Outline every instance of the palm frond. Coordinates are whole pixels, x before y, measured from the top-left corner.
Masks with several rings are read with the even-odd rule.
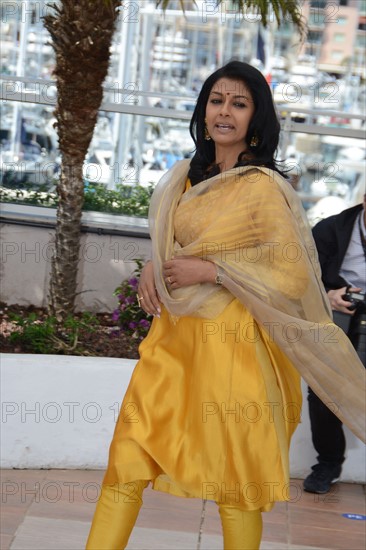
[[[255,10],[261,18],[261,24],[267,28],[272,11],[279,27],[286,21],[291,21],[299,32],[302,39],[304,38],[307,29],[306,22],[301,12],[300,0],[232,0],[232,6],[238,9],[238,13],[243,12],[244,14],[246,8],[251,8]],[[156,7],[160,7],[164,10],[168,9],[171,0],[156,0]],[[184,14],[186,9],[185,0],[179,0],[181,8]],[[218,6],[225,1],[224,0],[216,0]]]
[[[257,11],[261,18],[262,24],[266,28],[272,11],[279,27],[286,22],[291,21],[300,34],[300,35],[303,40],[307,30],[306,21],[302,14],[299,0],[232,0],[233,4],[237,6],[238,10],[242,11],[246,8],[252,8]],[[223,0],[219,0],[220,4]]]
[[[280,24],[281,20],[280,5],[278,0],[272,0],[272,7],[277,23]]]
[[[164,11],[168,8],[171,1],[172,0],[156,0],[156,7],[161,7]],[[179,0],[180,6],[184,14],[186,10],[186,7],[184,1],[185,0]],[[195,0],[192,1],[196,4]]]

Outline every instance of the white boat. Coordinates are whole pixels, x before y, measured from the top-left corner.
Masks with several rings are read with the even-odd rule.
[[[54,187],[60,167],[60,160],[57,145],[57,136],[51,121],[47,122],[39,113],[23,110],[16,136],[12,139],[12,119],[9,112],[2,119],[1,127],[0,164],[0,185],[11,188],[45,188],[50,189]]]

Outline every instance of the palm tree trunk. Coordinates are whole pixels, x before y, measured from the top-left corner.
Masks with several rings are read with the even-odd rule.
[[[57,189],[59,201],[58,205],[54,256],[52,260],[49,296],[49,310],[61,321],[68,314],[73,312],[77,290],[77,277],[80,242],[80,226],[84,192],[84,186],[82,170],[84,161],[93,133],[103,95],[102,85],[108,70],[111,43],[118,14],[117,9],[122,0],[61,0],[59,5],[53,5],[54,13],[45,17],[45,25],[52,38],[52,44],[56,54],[56,65],[54,73],[57,81],[58,99],[55,113],[62,161],[60,179]]]
[[[51,275],[49,293],[49,311],[61,321],[66,315],[73,312],[77,288],[77,275],[80,245],[80,229],[83,200],[83,182],[82,169],[83,161],[79,162],[65,153],[63,156],[61,176],[58,185],[58,202],[55,244],[55,253],[51,265]]]

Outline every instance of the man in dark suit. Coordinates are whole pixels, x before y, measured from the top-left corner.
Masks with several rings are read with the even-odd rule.
[[[347,321],[351,320],[350,327],[348,334],[360,357],[364,365],[366,353],[363,342],[357,342],[353,336],[352,327],[356,322],[360,323],[361,309],[349,310],[355,305],[342,297],[347,293],[355,292],[360,298],[366,289],[366,193],[364,203],[353,207],[319,222],[313,229],[313,235],[317,247],[322,274],[322,278],[333,312],[341,312],[340,317]],[[339,479],[345,457],[346,442],[341,422],[316,395],[309,387],[308,402],[313,444],[318,454],[317,458],[318,463],[312,467],[312,472],[304,481],[304,489],[309,492],[318,493],[325,493],[329,491],[331,484]]]

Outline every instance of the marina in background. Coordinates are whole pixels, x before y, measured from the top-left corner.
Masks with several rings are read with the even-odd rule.
[[[327,2],[304,2],[310,28],[306,42],[300,48],[297,34],[287,22],[280,30],[273,21],[265,31],[254,13],[247,13],[245,21],[227,8],[227,12],[208,10],[205,2],[192,3],[184,17],[178,9],[170,9],[164,14],[154,8],[154,2],[129,2],[123,7],[112,47],[111,66],[105,85],[104,102],[112,107],[100,113],[84,167],[85,181],[104,185],[113,190],[119,183],[148,186],[157,182],[163,173],[178,160],[192,156],[194,146],[189,134],[189,122],[201,84],[214,69],[234,57],[249,62],[263,72],[272,89],[283,129],[278,158],[283,159],[293,185],[300,195],[311,222],[339,211],[359,201],[365,186],[365,140],[353,137],[353,131],[363,132],[365,128],[365,54],[362,50],[366,35],[366,2],[339,2],[336,20],[331,21]],[[55,189],[60,168],[53,111],[57,91],[52,78],[54,58],[48,35],[42,24],[41,8],[48,9],[45,2],[18,2],[19,10],[4,17],[1,61],[2,93],[0,138],[0,185],[8,189]],[[352,54],[340,59],[336,54],[344,41],[352,42]],[[36,93],[39,103],[19,102],[19,98]],[[340,128],[346,131],[341,135],[333,130]],[[138,113],[143,108],[150,116]],[[20,13],[27,4],[28,13]],[[16,102],[11,100],[18,93]]]

